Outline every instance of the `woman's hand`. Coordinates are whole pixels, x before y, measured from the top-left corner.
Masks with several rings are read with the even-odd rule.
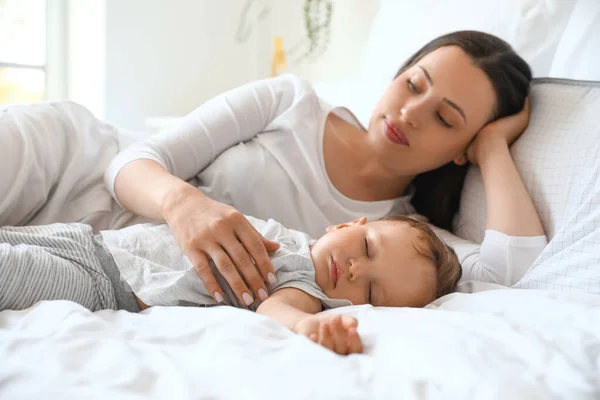
[[[356,353],[362,353],[363,347],[361,339],[356,330],[358,323],[356,318],[346,315],[320,315],[318,314],[307,317],[302,320],[294,327],[293,332],[304,335],[314,342],[319,344],[341,355],[346,355]]]
[[[467,150],[467,156],[469,161],[478,166],[493,150],[497,145],[505,146],[509,146],[524,132],[528,125],[530,114],[529,97],[525,102],[523,110],[516,114],[496,120],[484,126],[479,132]]]
[[[191,186],[187,186],[169,198],[163,209],[163,215],[175,239],[182,250],[194,265],[207,290],[212,294],[215,301],[222,302],[224,294],[213,273],[209,262],[211,259],[239,299],[246,305],[252,304],[254,299],[251,293],[262,300],[266,299],[268,294],[265,282],[275,283],[275,276],[268,254],[278,249],[278,244],[268,240],[258,233],[245,217],[233,207],[212,200]],[[250,286],[251,292],[245,282]]]
[[[471,162],[478,165],[481,173],[484,186],[486,201],[486,229],[498,231],[510,236],[520,236],[531,237],[544,235],[544,229],[539,217],[537,211],[514,163],[509,147],[528,126],[530,109],[528,97],[525,103],[523,110],[517,114],[497,120],[485,126],[479,133],[468,150],[468,157]],[[512,285],[517,281],[496,281],[505,285]],[[498,278],[497,272],[493,274]]]

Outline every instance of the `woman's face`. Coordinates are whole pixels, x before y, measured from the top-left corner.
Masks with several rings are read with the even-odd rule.
[[[446,46],[431,52],[401,74],[392,82],[376,106],[371,118],[368,131],[368,141],[377,154],[382,166],[392,174],[401,176],[414,175],[437,168],[452,161],[461,164],[467,162],[465,154],[467,147],[480,129],[491,119],[495,106],[495,92],[489,79],[483,71],[475,65],[469,56],[458,46]]]

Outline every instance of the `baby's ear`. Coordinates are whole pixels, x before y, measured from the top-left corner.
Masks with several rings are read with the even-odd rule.
[[[351,226],[361,225],[365,225],[367,222],[367,218],[364,216],[354,220],[350,223],[348,224]]]
[[[328,233],[339,229],[342,227],[339,225],[331,225],[333,226],[329,226],[326,228],[326,232]]]
[[[350,227],[353,226],[362,225],[366,224],[367,220],[366,217],[361,217],[361,218],[353,220],[353,221],[336,225],[326,227],[326,231],[327,233],[344,228]]]

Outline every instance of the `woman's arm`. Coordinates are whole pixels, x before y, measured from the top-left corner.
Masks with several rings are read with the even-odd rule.
[[[524,276],[547,243],[543,227],[537,212],[513,161],[509,151],[509,146],[526,129],[529,119],[529,102],[527,101],[523,110],[518,114],[500,119],[484,127],[468,150],[468,157],[471,162],[479,166],[483,179],[486,198],[486,233],[481,245],[459,239],[450,234],[443,234],[447,243],[455,249],[463,268],[463,276],[461,280],[481,280],[511,286]]]
[[[304,335],[313,341],[339,354],[344,355],[362,352],[362,342],[356,330],[358,323],[356,319],[347,315],[338,315],[330,314],[314,315],[321,311],[321,304],[319,300],[298,289],[292,288],[285,288],[276,291],[258,307],[257,312],[275,319],[293,332]]]
[[[438,237],[453,248],[457,255],[462,268],[461,282],[473,280],[495,283],[507,286],[511,286],[517,283],[528,271],[548,243],[544,235],[531,237],[515,236],[510,236],[498,231],[489,229],[485,231],[485,236],[481,244],[462,239],[447,231],[430,225]]]
[[[479,165],[483,180],[486,198],[487,218],[486,225],[487,229],[498,231],[511,236],[540,236],[545,234],[536,209],[517,170],[509,150],[510,144],[526,129],[529,119],[529,102],[527,99],[524,109],[517,114],[503,118],[487,125],[480,131],[468,151],[469,161]]]
[[[162,179],[154,183],[156,168],[146,174],[143,170],[150,164],[142,160],[153,160],[164,168],[168,173],[185,181],[193,177],[209,165],[220,153],[237,144],[250,139],[264,130],[267,125],[293,104],[295,97],[301,94],[301,80],[291,76],[284,76],[250,83],[222,94],[204,103],[189,114],[175,127],[164,132],[150,137],[127,148],[118,154],[111,162],[105,173],[105,184],[115,199],[132,212],[150,217],[161,217],[165,188],[181,188],[181,181]],[[141,190],[147,195],[143,201],[136,201]],[[140,181],[134,178],[151,178]]]
[[[114,185],[114,189],[122,206],[127,209],[132,210],[140,215],[158,220],[166,220],[167,214],[172,205],[177,203],[176,199],[184,196],[187,190],[199,191],[181,179],[171,174],[159,163],[151,159],[140,159],[127,164],[122,168]],[[139,184],[146,181],[147,185]]]
[[[545,234],[537,212],[511,157],[507,143],[501,140],[491,141],[482,152],[479,165],[483,179],[486,201],[487,215],[486,228],[504,233],[511,236],[540,236]]]
[[[273,269],[267,253],[277,249],[277,244],[264,239],[236,209],[208,198],[185,181],[196,175],[227,148],[253,137],[264,130],[270,122],[292,105],[296,96],[302,95],[302,80],[291,76],[282,76],[245,85],[209,100],[184,118],[181,124],[167,132],[153,136],[128,148],[115,157],[105,173],[105,183],[115,199],[128,209],[138,214],[167,222],[179,246],[194,265],[206,287],[218,302],[223,299],[223,292],[216,280],[210,266],[211,259],[242,302],[249,305],[254,301],[252,293],[263,300],[268,296],[265,282],[274,280]]]
[[[167,222],[178,245],[195,267],[206,288],[217,302],[223,301],[224,297],[223,291],[215,277],[210,264],[212,260],[239,299],[247,305],[254,303],[253,295],[263,300],[268,296],[266,282],[274,283],[274,271],[267,253],[277,250],[279,245],[266,239],[256,231],[244,216],[232,207],[212,200],[194,187],[181,179],[169,173],[163,166],[152,160],[142,159],[125,165],[115,185],[116,193],[121,194],[121,201],[124,207],[136,210],[142,215]],[[140,185],[139,182],[148,182],[148,185]],[[138,190],[129,190],[136,186]]]

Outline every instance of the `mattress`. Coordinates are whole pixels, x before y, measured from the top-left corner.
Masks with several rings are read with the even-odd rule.
[[[600,296],[578,293],[509,289],[480,290],[473,294],[455,293],[444,297],[425,309],[354,307],[345,310],[359,319],[359,331],[365,343],[365,354],[339,356],[286,329],[267,317],[234,308],[203,309],[178,307],[149,309],[139,314],[109,311],[91,312],[71,302],[42,302],[25,312],[0,312],[0,398],[71,399],[86,398],[135,399],[183,399],[200,398],[223,399],[426,399],[434,398],[479,399],[597,399],[600,395]]]

